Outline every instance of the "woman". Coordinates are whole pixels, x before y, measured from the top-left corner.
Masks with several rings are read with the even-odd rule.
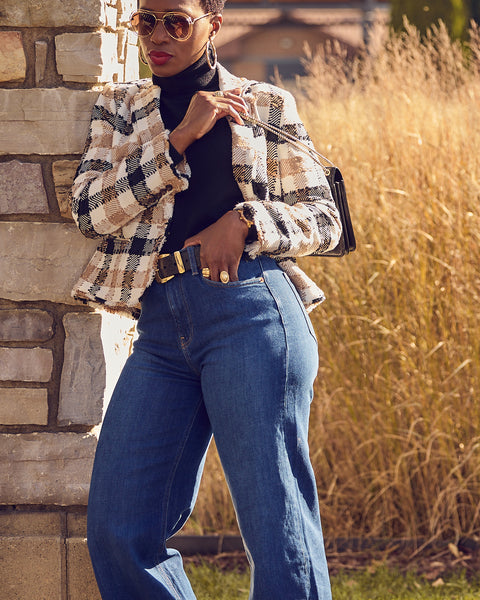
[[[194,599],[179,553],[166,547],[166,540],[180,530],[193,509],[207,449],[213,431],[252,570],[250,599],[324,600],[331,597],[322,537],[315,482],[308,454],[307,435],[309,409],[318,360],[316,339],[305,309],[321,302],[323,294],[294,263],[295,256],[321,253],[335,246],[340,234],[339,220],[323,172],[308,156],[241,118],[252,113],[308,140],[291,95],[271,85],[239,80],[217,64],[213,41],[221,26],[224,0],[142,0],[131,24],[139,35],[141,53],[153,72],[153,80],[107,86],[94,108],[89,136],[72,190],[72,205],[76,221],[85,236],[101,238],[100,245],[73,292],[77,299],[138,317],[138,339],[118,382],[106,414],[97,450],[89,500],[88,544],[103,600]]]

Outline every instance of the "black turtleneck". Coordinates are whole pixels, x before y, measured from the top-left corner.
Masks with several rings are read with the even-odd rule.
[[[214,222],[243,199],[232,172],[232,142],[230,126],[226,118],[222,118],[215,125],[211,131],[188,147],[185,154],[192,173],[188,189],[176,195],[173,216],[166,233],[166,239],[161,252],[169,253],[182,248],[186,239],[196,234]],[[181,73],[170,77],[158,77],[153,74],[153,83],[161,88],[160,101],[160,110],[162,119],[167,129],[173,131],[183,119],[193,95],[199,90],[214,91],[219,89],[218,72],[209,67],[204,56]],[[177,164],[183,158],[171,147],[171,156]]]

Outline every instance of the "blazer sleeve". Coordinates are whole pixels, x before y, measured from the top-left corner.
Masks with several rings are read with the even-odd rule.
[[[282,257],[291,257],[321,254],[335,247],[341,235],[341,221],[322,167],[307,154],[298,149],[292,144],[277,137],[273,146],[267,133],[267,143],[277,165],[278,177],[276,193],[270,193],[270,199],[239,203],[235,208],[242,208],[245,216],[254,222],[257,232],[257,240],[247,245],[246,251],[253,257],[259,254],[267,254]],[[299,116],[294,98],[289,92],[282,91],[273,101],[281,111],[280,127],[312,147],[312,143]],[[272,108],[270,105],[269,116]]]
[[[150,102],[150,106],[142,106],[133,112],[133,106],[140,87],[130,84],[122,86],[113,84],[106,87],[99,97],[93,109],[90,127],[84,151],[71,191],[72,214],[81,232],[88,238],[102,237],[106,235],[121,236],[121,229],[145,210],[163,201],[172,200],[173,195],[188,187],[189,169],[184,161],[175,165],[169,153],[168,132],[157,117],[154,101]]]

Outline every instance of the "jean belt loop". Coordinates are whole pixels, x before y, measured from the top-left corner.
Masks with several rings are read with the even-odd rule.
[[[199,271],[200,265],[197,265],[197,263],[195,255],[195,247],[193,246],[189,246],[188,248],[187,246],[187,251],[191,267],[192,276],[193,275],[198,275]]]

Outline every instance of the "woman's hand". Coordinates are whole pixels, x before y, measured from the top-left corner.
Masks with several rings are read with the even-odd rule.
[[[191,237],[185,241],[184,247],[200,245],[200,255],[202,267],[208,267],[210,271],[210,280],[220,282],[220,273],[225,270],[229,275],[230,281],[238,281],[238,268],[245,244],[245,240],[248,233],[248,227],[240,218],[236,211],[230,210],[214,223],[196,235]]]
[[[195,141],[202,137],[211,130],[217,121],[221,118],[229,116],[239,125],[243,124],[240,114],[247,113],[248,108],[246,103],[240,96],[241,88],[219,93],[201,91],[196,93],[193,97],[182,121],[170,134],[170,142],[179,153],[183,154],[188,147]]]

